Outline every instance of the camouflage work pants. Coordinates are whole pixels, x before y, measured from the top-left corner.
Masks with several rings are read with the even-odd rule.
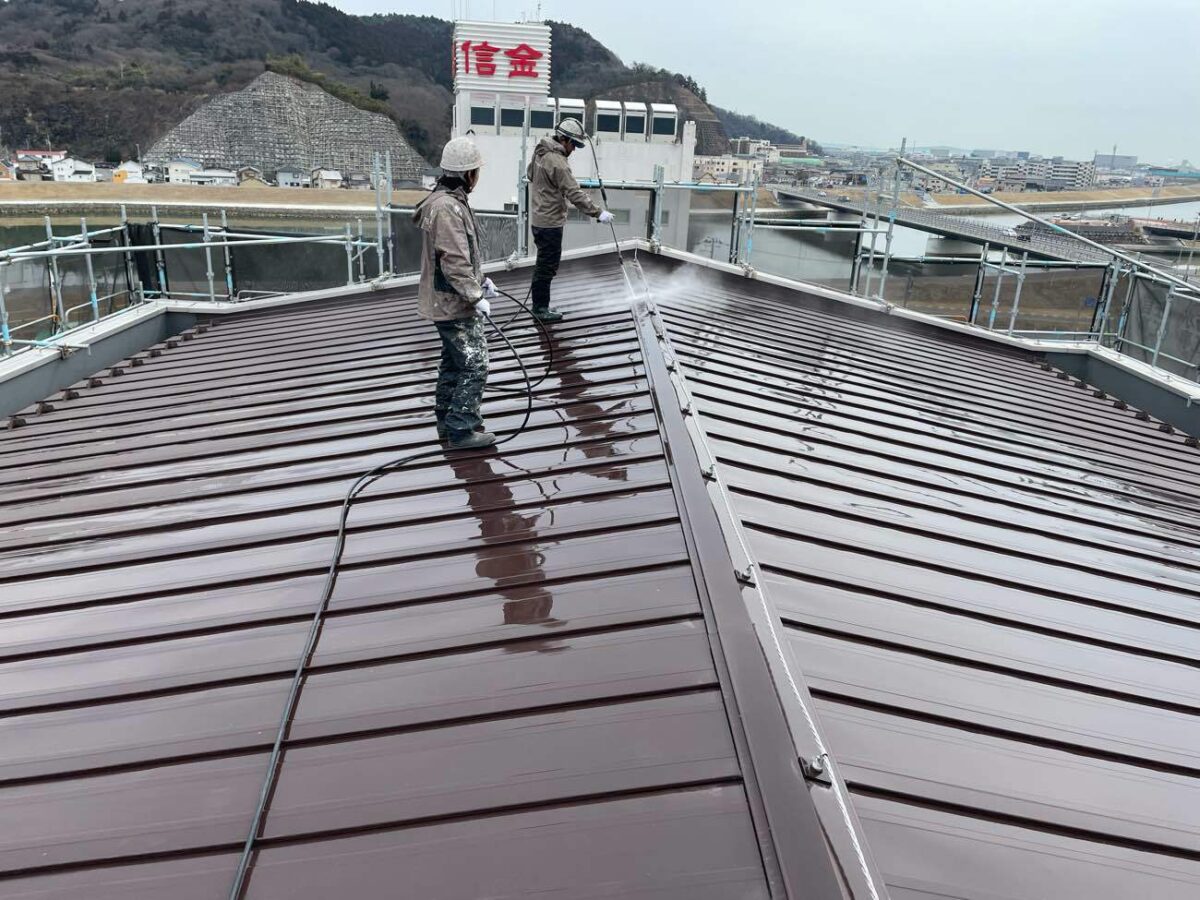
[[[435,410],[438,421],[444,423],[453,440],[474,431],[481,423],[479,409],[488,372],[489,359],[484,320],[478,316],[435,323],[442,341],[442,349],[435,401]]]

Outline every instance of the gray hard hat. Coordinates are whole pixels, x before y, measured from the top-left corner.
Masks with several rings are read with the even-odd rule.
[[[568,139],[578,147],[583,147],[587,138],[585,130],[582,124],[576,119],[572,117],[565,117],[558,124],[555,129],[556,136]]]
[[[482,159],[479,148],[466,136],[452,139],[444,146],[441,157],[440,167],[445,172],[464,173],[481,167]]]

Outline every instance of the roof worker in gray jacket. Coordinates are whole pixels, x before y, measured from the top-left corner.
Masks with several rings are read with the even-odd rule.
[[[461,137],[449,141],[442,150],[441,165],[442,173],[433,192],[414,209],[414,221],[423,233],[422,262],[418,293],[418,313],[435,324],[441,340],[442,349],[435,399],[438,437],[455,450],[483,448],[495,444],[495,436],[483,430],[479,409],[488,372],[488,349],[485,337],[485,316],[490,316],[490,300],[498,295],[491,279],[482,277],[481,252],[475,218],[468,202],[468,195],[478,182],[482,160],[479,150],[469,138]]]
[[[543,322],[557,322],[563,318],[562,314],[550,309],[550,287],[561,260],[563,233],[568,211],[568,201],[585,214],[605,225],[613,220],[612,214],[596,205],[579,185],[569,166],[568,158],[575,149],[583,147],[586,139],[584,128],[578,120],[567,117],[556,126],[554,136],[543,138],[537,145],[527,171],[531,184],[532,230],[537,252],[531,287],[533,314]]]

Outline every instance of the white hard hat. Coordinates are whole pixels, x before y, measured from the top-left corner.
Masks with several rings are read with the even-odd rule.
[[[468,137],[459,137],[451,140],[443,147],[440,166],[444,172],[453,172],[457,173],[468,172],[481,167],[482,159],[479,149]]]
[[[571,140],[578,147],[583,147],[586,140],[586,133],[582,124],[576,119],[572,117],[565,117],[558,124],[555,129],[555,135]]]

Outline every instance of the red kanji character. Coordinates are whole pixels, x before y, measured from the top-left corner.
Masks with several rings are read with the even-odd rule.
[[[469,74],[471,70],[471,54],[475,54],[475,73],[482,76],[493,76],[496,71],[496,65],[494,61],[495,54],[499,52],[500,48],[492,46],[485,41],[474,44],[470,41],[465,41],[461,44],[464,56],[464,73]]]
[[[503,52],[509,57],[511,69],[508,77],[523,77],[538,78],[535,61],[541,58],[543,54],[523,42],[515,48]]]

